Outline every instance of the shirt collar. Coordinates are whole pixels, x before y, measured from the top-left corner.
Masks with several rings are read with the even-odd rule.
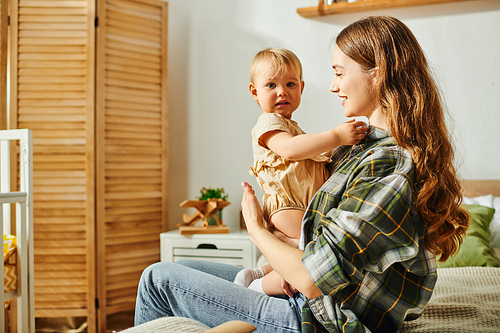
[[[388,131],[369,125],[369,128],[367,136],[360,142],[360,144],[369,143],[381,140],[382,139],[390,137],[390,133]]]

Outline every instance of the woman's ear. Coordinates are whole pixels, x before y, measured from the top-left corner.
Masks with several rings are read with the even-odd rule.
[[[301,93],[302,95],[305,86],[305,82],[303,81],[301,81]]]
[[[252,96],[257,103],[258,101],[258,97],[257,90],[254,84],[253,83],[249,83],[249,90]]]

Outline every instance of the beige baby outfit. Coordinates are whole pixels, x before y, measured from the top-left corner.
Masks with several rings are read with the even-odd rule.
[[[254,164],[251,168],[250,174],[255,175],[259,184],[264,191],[263,206],[264,219],[268,222],[271,216],[279,210],[288,209],[295,209],[306,210],[308,204],[314,195],[329,177],[325,164],[330,159],[323,155],[318,155],[312,158],[298,161],[288,160],[273,152],[260,141],[260,137],[267,132],[278,130],[288,132],[293,136],[305,134],[295,121],[285,118],[278,114],[262,113],[252,131],[252,140],[254,160]]]

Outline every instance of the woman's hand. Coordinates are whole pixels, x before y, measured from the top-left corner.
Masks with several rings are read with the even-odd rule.
[[[263,222],[262,211],[260,204],[258,200],[252,187],[248,183],[244,182],[241,185],[243,189],[243,196],[241,204],[243,216],[249,233],[251,236],[252,231],[260,228],[264,228]]]

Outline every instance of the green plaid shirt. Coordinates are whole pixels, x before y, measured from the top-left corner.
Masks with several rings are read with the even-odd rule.
[[[369,135],[359,145],[338,147],[332,154],[331,177],[313,198],[304,217],[303,232],[299,248],[304,249],[303,263],[312,279],[323,295],[313,299],[307,299],[302,309],[302,332],[396,332],[404,320],[411,320],[419,317],[430,298],[437,278],[435,257],[423,248],[425,226],[423,221],[413,208],[412,186],[413,182],[413,166],[410,153],[397,145],[395,141],[387,132],[371,127]]]

